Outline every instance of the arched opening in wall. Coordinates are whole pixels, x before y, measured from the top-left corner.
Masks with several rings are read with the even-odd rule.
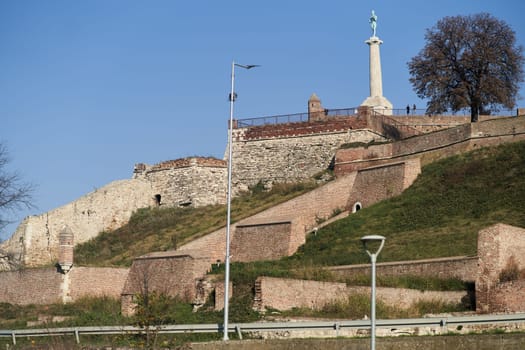
[[[161,196],[160,194],[156,194],[154,197],[155,203],[158,206],[162,205],[161,204]]]
[[[352,213],[356,213],[358,211],[362,209],[362,204],[360,202],[356,202],[353,206],[352,211]]]

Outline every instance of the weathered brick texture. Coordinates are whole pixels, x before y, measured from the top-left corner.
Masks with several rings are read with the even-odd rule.
[[[349,209],[355,206],[356,203],[360,203],[361,208],[365,207],[383,200],[400,194],[413,183],[420,172],[420,167],[418,158],[404,162],[392,163],[359,170],[355,181],[350,193],[349,201],[346,206]]]
[[[476,299],[478,312],[492,312],[496,310],[503,310],[507,307],[501,302],[506,299],[498,294],[507,295],[508,285],[500,285],[499,275],[507,266],[511,259],[515,262],[518,269],[525,269],[525,229],[502,224],[497,224],[480,231],[478,237],[478,259],[479,270],[476,281]],[[513,309],[518,309],[525,310],[525,295],[521,283],[511,284],[520,287],[514,291],[516,294],[509,302]]]
[[[231,251],[235,253],[234,261],[246,261],[269,260],[275,260],[289,255],[288,252],[290,244],[292,225],[290,221],[286,222],[271,222],[259,225],[236,225],[234,239],[231,245]]]
[[[128,275],[122,291],[122,310],[123,314],[128,315],[133,313],[133,297],[137,295],[145,295],[153,292],[178,297],[190,303],[196,296],[196,289],[198,280],[208,272],[211,266],[210,258],[201,252],[191,251],[169,251],[163,252],[151,253],[134,259],[133,263]]]
[[[73,267],[67,274],[60,273],[56,268],[33,268],[0,273],[0,302],[22,305],[33,304],[46,304],[75,301],[84,296],[106,296],[119,298],[128,272],[126,268]]]
[[[455,257],[393,262],[380,262],[376,264],[377,274],[383,276],[397,276],[408,275],[424,277],[435,277],[444,279],[453,278],[471,282],[475,281],[478,271],[478,256],[474,257]],[[361,265],[350,265],[329,267],[330,271],[344,279],[361,275],[370,275],[370,264],[365,264]]]
[[[493,119],[471,124],[465,124],[455,127],[398,141],[392,144],[374,145],[366,148],[344,149],[337,150],[334,168],[336,177],[356,170],[378,165],[411,158],[421,158],[421,164],[424,165],[439,159],[471,150],[476,148],[521,140],[525,140],[525,117]]]
[[[259,277],[256,282],[256,293],[255,298],[259,310],[263,311],[267,308],[271,308],[281,310],[288,310],[295,307],[300,308],[302,307],[314,309],[319,309],[328,304],[334,302],[347,300],[350,295],[370,295],[370,287],[350,287],[343,283],[325,282],[269,277]],[[420,291],[408,289],[378,287],[376,290],[377,299],[389,305],[395,305],[400,308],[409,308],[415,303],[421,301],[442,301],[448,303],[461,303],[463,298],[467,297],[466,292],[450,292]]]
[[[361,142],[369,142],[373,140],[385,140],[382,136],[367,129],[353,129],[348,125],[343,124],[339,127],[329,128],[330,124],[320,123],[305,123],[304,129],[293,125],[286,124],[237,129],[233,130],[235,136],[233,144],[232,184],[236,192],[244,190],[260,182],[264,183],[271,182],[294,182],[310,178],[330,167],[337,149],[344,143]],[[279,128],[286,128],[287,133]],[[263,129],[269,132],[263,133]],[[225,154],[225,160],[229,156]],[[252,133],[257,133],[257,137]]]
[[[268,230],[262,227],[266,224],[271,226],[278,222],[291,222],[289,236],[285,238],[285,247],[287,241],[287,255],[293,254],[305,241],[305,234],[317,225],[317,220],[331,217],[335,211],[343,209],[348,200],[349,193],[355,179],[355,174],[351,174],[328,183],[314,190],[286,202],[280,204],[234,224],[231,229],[231,247],[232,261],[252,261],[256,258],[271,259],[270,255],[263,257],[260,252],[269,252],[276,248],[273,240],[263,241],[265,240],[252,241],[252,244],[244,238],[248,235],[247,230],[256,230],[252,227],[258,226],[257,230]],[[181,250],[198,250],[209,256],[212,261],[224,261],[225,243],[225,229],[223,228],[203,237],[195,240],[180,247]],[[246,227],[241,230],[241,235],[237,236],[237,226]],[[282,235],[284,231],[280,231],[278,235]],[[278,226],[279,230],[284,226]],[[284,247],[278,247],[279,251]]]
[[[74,301],[87,296],[97,296],[95,297],[105,296],[117,299],[119,299],[129,272],[129,268],[80,267],[76,266],[68,273],[70,281],[69,292],[69,298]]]

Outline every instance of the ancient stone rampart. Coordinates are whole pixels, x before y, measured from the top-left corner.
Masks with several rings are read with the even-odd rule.
[[[14,256],[15,260],[20,261],[27,267],[47,265],[52,265],[58,262],[59,246],[59,234],[66,225],[70,228],[74,236],[75,244],[84,242],[96,236],[103,231],[113,230],[127,223],[134,210],[152,205],[152,197],[151,184],[142,180],[132,179],[115,181],[80,198],[68,204],[43,214],[27,217],[19,226],[11,238],[1,244],[0,248]]]
[[[336,150],[344,143],[361,142],[369,142],[373,140],[384,140],[383,136],[366,128],[366,119],[354,117],[339,117],[328,119],[322,122],[308,122],[258,126],[246,128],[233,129],[234,140],[232,149],[233,155],[233,163],[232,182],[236,191],[243,191],[258,183],[287,182],[294,182],[311,178],[331,167]],[[228,158],[227,152],[224,158]]]
[[[227,165],[224,160],[208,157],[191,157],[175,160],[167,161],[151,166],[140,163],[135,166],[133,178],[140,179],[150,182],[154,196],[157,205],[178,206],[182,207],[187,206],[198,207],[213,204],[224,204],[226,200]]]

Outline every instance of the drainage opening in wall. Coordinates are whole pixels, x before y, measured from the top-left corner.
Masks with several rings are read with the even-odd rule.
[[[362,204],[360,202],[356,202],[353,206],[352,213],[354,213],[362,209]]]
[[[158,206],[162,205],[161,204],[161,196],[160,194],[156,194],[154,197],[155,203]]]

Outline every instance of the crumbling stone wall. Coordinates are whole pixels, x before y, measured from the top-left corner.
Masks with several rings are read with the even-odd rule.
[[[321,122],[310,122],[267,125],[245,128],[234,129],[232,182],[236,192],[245,190],[259,182],[265,183],[278,182],[294,182],[310,178],[327,169],[331,166],[336,151],[343,143],[362,142],[369,142],[373,140],[385,140],[382,136],[366,128],[366,120],[354,117],[334,117]],[[224,159],[229,158],[226,152]]]
[[[132,179],[115,181],[80,198],[68,204],[43,214],[27,217],[18,227],[12,237],[0,245],[0,250],[4,250],[27,267],[55,264],[58,260],[59,246],[59,235],[66,224],[70,228],[74,236],[75,244],[83,243],[96,236],[101,232],[115,229],[127,223],[132,213],[137,209],[150,206],[152,202],[152,195],[151,184],[142,180]]]
[[[142,163],[135,166],[133,178],[142,179],[151,183],[153,192],[157,199],[157,204],[171,206],[191,206],[196,207],[214,204],[224,204],[226,200],[227,176],[227,166],[226,161],[210,157],[191,157],[175,160],[167,161],[151,166]]]

